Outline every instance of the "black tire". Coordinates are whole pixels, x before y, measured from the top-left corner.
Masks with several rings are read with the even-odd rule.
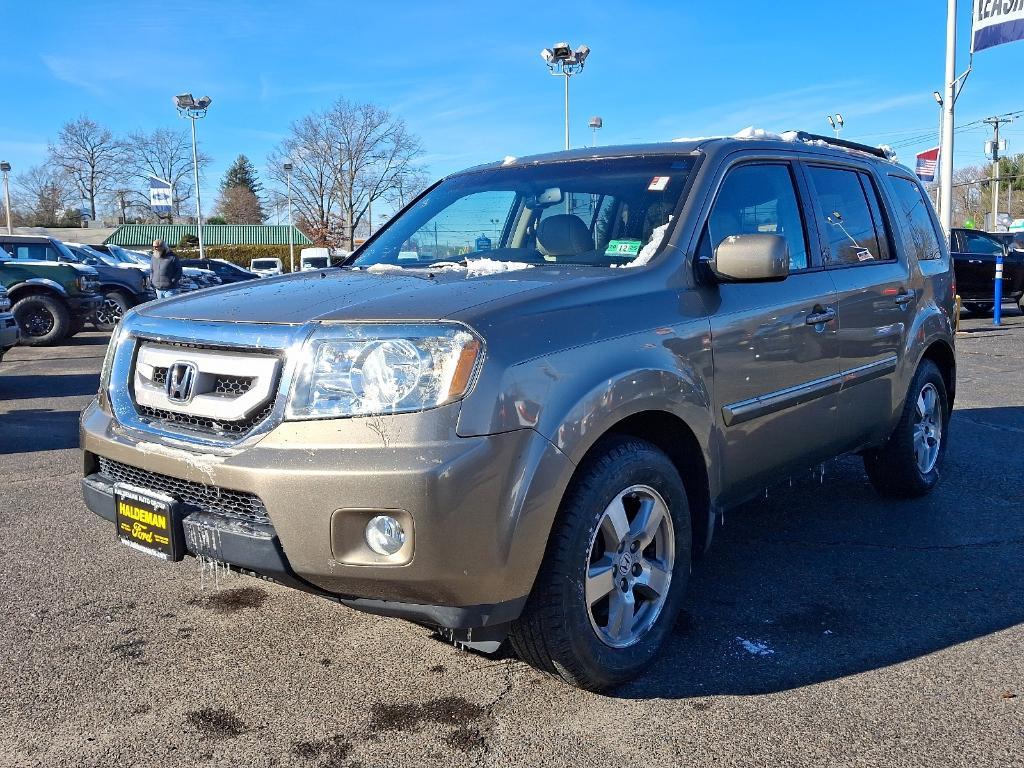
[[[131,305],[130,300],[121,291],[113,290],[104,294],[103,300],[92,321],[95,328],[100,331],[108,332],[112,331]]]
[[[58,343],[66,337],[71,327],[69,311],[63,301],[53,296],[42,294],[34,294],[18,300],[12,309],[22,333],[21,343],[28,346],[50,346]]]
[[[989,317],[993,315],[994,311],[994,303],[976,302],[970,302],[968,303],[964,303],[964,308],[968,310],[972,316],[979,317]]]
[[[514,623],[509,637],[516,655],[534,667],[586,690],[600,691],[628,681],[639,675],[653,662],[674,625],[683,600],[691,562],[691,523],[686,493],[681,478],[669,458],[653,444],[636,438],[616,437],[603,440],[579,467],[562,502],[539,574],[521,617]],[[663,535],[674,544],[674,562],[660,610],[652,614],[652,622],[629,647],[613,647],[602,640],[586,597],[586,574],[590,569],[599,526],[613,500],[636,485],[654,489],[668,507],[672,536]],[[613,585],[622,572],[611,569]],[[616,585],[607,596],[619,597]]]
[[[914,376],[904,404],[900,420],[892,435],[882,447],[868,451],[863,456],[865,469],[874,488],[881,496],[897,498],[910,498],[922,496],[930,492],[940,480],[942,464],[949,438],[949,406],[945,382],[937,366],[931,360],[923,360]],[[926,471],[921,465],[915,442],[915,430],[921,426],[918,404],[923,392],[930,387],[938,397],[936,418],[939,427],[937,452],[931,467]]]

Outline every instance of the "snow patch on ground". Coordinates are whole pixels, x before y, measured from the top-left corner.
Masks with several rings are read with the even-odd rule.
[[[753,655],[760,656],[767,656],[774,655],[775,651],[768,644],[763,641],[757,640],[749,640],[736,636],[736,640],[744,650]]]

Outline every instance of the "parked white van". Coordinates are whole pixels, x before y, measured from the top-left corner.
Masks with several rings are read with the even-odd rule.
[[[300,253],[300,271],[307,271],[328,268],[331,264],[332,253],[331,249],[324,247],[312,247],[308,248],[303,248]]]
[[[261,277],[268,277],[283,274],[283,265],[281,260],[277,258],[257,258],[250,261],[250,270]]]

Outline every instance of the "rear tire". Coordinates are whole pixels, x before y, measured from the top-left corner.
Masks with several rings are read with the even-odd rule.
[[[937,366],[931,360],[923,360],[913,378],[898,425],[884,446],[864,453],[864,465],[870,481],[877,492],[886,497],[909,498],[922,496],[930,492],[939,481],[941,465],[948,442],[949,418],[948,397],[944,380]]]
[[[586,690],[600,691],[630,680],[642,673],[655,659],[676,621],[689,577],[691,557],[691,525],[686,493],[681,479],[670,459],[653,444],[636,438],[614,437],[603,440],[580,466],[562,502],[535,585],[522,614],[511,629],[510,639],[517,656],[536,668]]]
[[[66,337],[71,327],[70,315],[64,303],[56,297],[43,294],[34,294],[21,299],[15,303],[12,310],[22,333],[21,343],[28,346],[50,346],[58,343]]]

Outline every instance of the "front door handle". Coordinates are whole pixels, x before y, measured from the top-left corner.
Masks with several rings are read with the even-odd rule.
[[[815,306],[811,313],[806,316],[805,323],[809,325],[817,325],[827,323],[836,319],[836,311],[832,308],[824,308],[820,306]]]
[[[902,307],[907,305],[913,301],[914,297],[913,293],[901,292],[894,299],[896,304]]]

